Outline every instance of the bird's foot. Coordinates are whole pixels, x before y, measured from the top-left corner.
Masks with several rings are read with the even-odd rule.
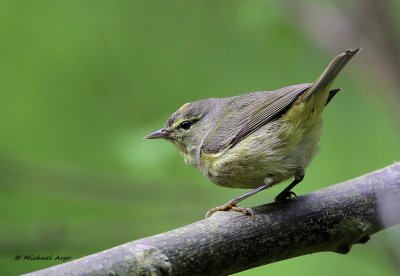
[[[282,192],[275,197],[275,202],[282,201],[288,199],[297,197],[297,195],[292,191],[284,191]]]
[[[250,215],[253,218],[255,214],[253,210],[249,208],[244,207],[240,207],[233,203],[227,202],[229,203],[224,204],[224,205],[213,208],[209,210],[206,214],[206,218],[208,218],[212,216],[215,213],[219,211],[227,211],[231,210],[235,211],[240,212],[246,215]]]

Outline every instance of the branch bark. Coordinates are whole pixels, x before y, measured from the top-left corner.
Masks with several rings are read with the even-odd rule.
[[[224,275],[241,271],[258,266],[316,252],[329,251],[346,254],[353,244],[367,242],[372,234],[391,226],[400,223],[400,162],[382,169],[336,185],[280,203],[271,203],[253,208],[256,213],[255,219],[236,212],[220,212],[207,219],[164,233],[134,241],[74,261],[31,273],[27,275],[175,275]]]

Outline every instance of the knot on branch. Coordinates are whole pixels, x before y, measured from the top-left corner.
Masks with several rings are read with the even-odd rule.
[[[159,250],[156,247],[138,243],[134,248],[132,252],[134,256],[134,264],[135,272],[134,270],[135,275],[171,275],[171,263],[168,257]]]
[[[353,245],[359,243],[366,243],[369,239],[371,231],[372,224],[362,219],[358,218],[350,218],[345,220],[344,220],[338,224],[332,229],[330,230],[331,238],[338,241],[336,244],[337,245],[332,251],[342,254],[347,254],[350,250]]]

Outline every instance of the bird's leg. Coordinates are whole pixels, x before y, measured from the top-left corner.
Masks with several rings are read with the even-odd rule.
[[[254,211],[249,208],[242,207],[236,206],[236,204],[253,195],[261,191],[270,187],[274,184],[275,181],[271,178],[269,178],[269,177],[265,179],[264,184],[246,193],[231,200],[225,204],[211,209],[206,213],[206,218],[208,218],[218,211],[227,211],[232,210],[244,213],[244,214],[253,216],[254,218]]]
[[[292,197],[292,196],[296,197],[296,194],[290,190],[294,187],[304,179],[305,174],[304,170],[302,170],[296,174],[294,180],[280,193],[275,197],[275,201],[281,201]]]

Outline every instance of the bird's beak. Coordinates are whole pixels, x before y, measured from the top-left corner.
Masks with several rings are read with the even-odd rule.
[[[158,139],[160,138],[167,139],[171,138],[171,133],[164,128],[161,129],[156,131],[144,137],[144,139]]]

